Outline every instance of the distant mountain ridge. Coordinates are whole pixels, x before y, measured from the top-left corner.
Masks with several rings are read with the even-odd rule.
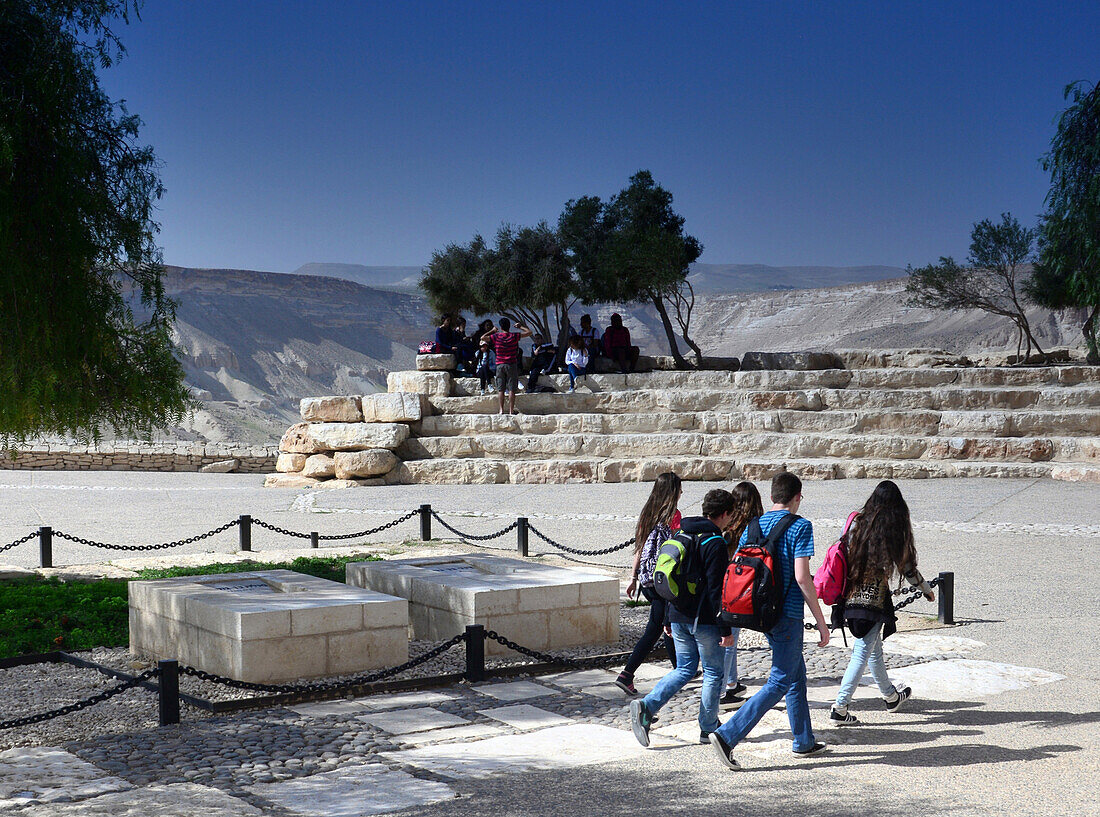
[[[412,291],[417,290],[423,267],[411,266],[372,266],[344,263],[326,263],[312,262],[301,266],[292,274],[336,278],[353,282],[368,287]]]

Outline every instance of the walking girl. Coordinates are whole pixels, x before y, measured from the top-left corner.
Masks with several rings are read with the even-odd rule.
[[[632,578],[627,590],[628,596],[636,598],[639,594],[650,602],[650,613],[646,628],[629,657],[623,671],[618,674],[615,684],[630,696],[639,695],[633,683],[634,674],[661,637],[666,617],[667,602],[655,592],[653,585],[653,573],[659,549],[664,542],[672,537],[674,523],[678,527],[677,505],[681,495],[681,480],[674,472],[663,472],[656,478],[651,493],[640,514],[635,532],[635,548]],[[676,667],[676,657],[672,639],[665,635],[664,643],[672,666]]]
[[[838,726],[857,725],[859,720],[848,711],[854,692],[868,667],[883,697],[887,711],[893,712],[912,695],[909,686],[896,687],[888,677],[883,654],[882,641],[896,631],[896,618],[888,584],[896,570],[911,585],[920,589],[929,601],[935,600],[933,590],[917,570],[917,559],[909,510],[899,488],[893,481],[885,480],[878,485],[849,529],[847,548],[848,570],[846,591],[842,604],[834,607],[834,618],[842,618],[855,638],[851,659],[829,717],[831,723]]]
[[[728,556],[731,561],[738,548],[741,537],[751,520],[762,516],[763,512],[762,500],[758,490],[752,482],[742,481],[733,487],[731,491],[734,501],[734,515],[724,534],[727,544]],[[743,694],[746,690],[745,686],[739,682],[737,667],[737,642],[740,628],[732,628],[731,635],[734,640],[733,646],[725,647],[725,688],[719,703],[723,710],[731,710],[739,708],[744,702]]]

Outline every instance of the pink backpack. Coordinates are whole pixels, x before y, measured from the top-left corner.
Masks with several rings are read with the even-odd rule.
[[[839,540],[828,548],[823,563],[814,575],[814,588],[821,602],[827,605],[835,605],[843,599],[846,590],[848,566],[846,549],[848,530],[859,511],[850,513]]]

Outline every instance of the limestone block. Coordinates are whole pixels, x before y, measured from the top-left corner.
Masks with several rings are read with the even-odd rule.
[[[264,483],[264,487],[289,488],[315,488],[322,482],[316,479],[305,477],[298,474],[271,474],[266,477]]]
[[[1089,437],[1083,438],[1063,438],[1053,441],[1054,449],[1051,458],[1061,461],[1070,462],[1100,462],[1100,439]]]
[[[325,447],[312,437],[310,431],[310,423],[303,422],[291,426],[284,434],[280,442],[279,451],[285,453],[294,453],[308,455],[323,452]]]
[[[943,411],[941,415],[939,430],[942,435],[958,436],[966,434],[989,434],[995,436],[1008,436],[1012,434],[1013,424],[1011,413],[1004,411]]]
[[[277,472],[284,473],[296,473],[301,471],[305,464],[307,457],[305,454],[295,453],[280,453],[277,458],[275,467]]]
[[[1085,465],[1063,465],[1061,464],[1054,467],[1051,472],[1051,477],[1056,480],[1082,482],[1093,482],[1100,483],[1100,467]]]
[[[759,370],[804,370],[843,369],[843,361],[836,354],[829,352],[808,352],[748,352],[742,357],[741,368],[746,371]]]
[[[653,481],[661,473],[668,471],[674,472],[684,480],[719,481],[735,478],[738,473],[736,463],[732,458],[716,456],[717,457],[662,457],[631,460],[609,459],[600,463],[599,474],[601,482],[634,482]]]
[[[393,423],[314,423],[309,425],[308,436],[325,451],[351,451],[383,448],[392,450],[398,448],[410,434],[407,424]]]
[[[506,465],[509,477],[508,481],[514,484],[546,484],[591,483],[598,481],[598,462],[594,460],[552,460],[546,461],[534,460],[522,461],[509,461]]]
[[[235,471],[239,468],[240,462],[235,458],[220,460],[200,467],[199,471],[203,473],[230,473]]]
[[[336,452],[334,456],[335,476],[342,481],[358,477],[369,477],[385,474],[392,470],[398,461],[394,453],[386,449],[369,449],[364,451],[344,452]]]
[[[352,488],[377,486],[386,484],[380,479],[334,479],[321,480],[316,487],[325,490],[335,490]]]
[[[358,397],[352,396],[326,396],[322,397],[305,398],[300,401],[300,413],[303,421],[318,422],[360,422],[363,418]]]
[[[372,665],[383,667],[394,666],[408,660],[408,642],[407,625],[403,624],[399,627],[332,634],[327,637],[326,667],[328,675],[343,675],[358,672],[365,659]]]
[[[505,483],[509,481],[508,469],[505,463],[495,460],[462,459],[456,460],[444,459],[401,462],[384,477],[388,484],[494,484]]]
[[[333,476],[335,472],[334,458],[327,454],[315,454],[307,457],[301,472],[301,476],[317,479],[327,479]]]
[[[448,372],[399,371],[401,372],[390,372],[387,377],[387,387],[389,393],[404,392],[422,394],[432,398],[448,397],[452,394],[453,384],[452,375]]]
[[[454,355],[449,353],[441,354],[418,354],[416,358],[416,366],[418,371],[453,371],[456,367],[456,360]]]
[[[395,422],[410,423],[419,421],[424,417],[426,400],[423,394],[403,392],[365,394],[361,399],[363,419],[369,423]]]

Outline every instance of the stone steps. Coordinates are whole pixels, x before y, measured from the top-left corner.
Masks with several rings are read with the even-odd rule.
[[[794,434],[779,432],[702,433],[684,432],[622,434],[586,433],[527,435],[508,433],[408,438],[395,450],[402,460],[485,458],[533,460],[561,458],[636,458],[668,456],[718,458],[749,456],[768,459],[807,458],[973,460],[978,461],[1100,463],[1100,439],[1067,437],[938,437],[905,435],[829,434]]]
[[[1030,410],[1013,411],[913,410],[835,410],[805,411],[783,409],[766,411],[688,412],[584,413],[499,415],[495,414],[450,414],[429,416],[411,426],[415,437],[447,437],[496,433],[521,435],[572,434],[612,434],[686,432],[716,434],[755,431],[804,433],[808,432],[854,434],[903,434],[923,436],[1020,437],[1037,435],[1082,436],[1100,436],[1100,410],[1075,409],[1060,411]]]
[[[949,411],[1043,410],[1050,411],[1089,409],[1100,411],[1100,384],[1070,386],[969,388],[959,387],[888,389],[854,388],[828,388],[781,390],[749,389],[634,389],[621,391],[530,394],[518,393],[516,407],[523,414],[538,415],[620,413],[712,412],[753,411],[788,409],[802,411],[842,410]],[[468,397],[427,397],[433,414],[494,414],[499,408],[497,395]]]
[[[960,388],[1074,386],[1100,383],[1100,371],[1087,365],[1057,367],[1014,368],[842,369],[806,371],[782,370],[747,371],[658,371],[630,374],[591,374],[581,383],[596,392],[655,389],[719,389],[723,388],[785,390],[818,388],[855,389],[902,389],[952,387]],[[480,382],[475,378],[460,377],[454,379],[454,394],[458,396],[477,396]],[[568,375],[561,374],[541,377],[563,391],[568,388]]]
[[[812,458],[767,459],[751,456],[744,458],[670,456],[620,459],[578,458],[548,460],[498,459],[437,459],[403,462],[387,475],[386,481],[395,484],[524,484],[652,481],[661,471],[674,471],[684,479],[733,482],[742,479],[765,480],[784,468],[808,479],[840,479],[844,478],[905,479],[969,477],[1016,478],[1051,478],[1064,480],[1100,482],[1100,466],[1046,462],[1032,463],[956,460],[915,460]]]

